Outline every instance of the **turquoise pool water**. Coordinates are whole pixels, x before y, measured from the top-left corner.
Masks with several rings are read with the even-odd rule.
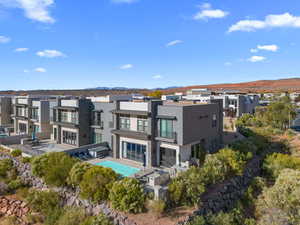
[[[132,175],[140,171],[140,169],[133,167],[122,164],[116,162],[110,161],[102,161],[104,162],[96,163],[94,164],[96,165],[106,167],[113,169],[115,172],[120,174],[125,177],[131,176]]]

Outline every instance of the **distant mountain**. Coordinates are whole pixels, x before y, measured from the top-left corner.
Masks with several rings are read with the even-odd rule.
[[[85,89],[63,90],[29,90],[15,91],[11,90],[7,91],[0,91],[0,94],[25,95],[27,94],[48,95],[70,95],[93,96],[101,95],[118,94],[145,93],[150,92],[156,90],[160,90],[166,94],[177,92],[184,92],[190,89],[195,88],[207,88],[213,90],[236,90],[246,92],[291,92],[296,91],[300,92],[300,78],[289,78],[291,79],[268,80],[261,80],[249,82],[235,83],[216,84],[208,85],[198,85],[182,87],[178,87],[176,86],[164,88],[146,89],[137,88],[117,87],[100,87]]]

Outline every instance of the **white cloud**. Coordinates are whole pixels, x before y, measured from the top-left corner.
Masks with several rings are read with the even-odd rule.
[[[133,67],[133,65],[131,64],[126,64],[124,65],[123,65],[119,68],[123,70],[134,68]]]
[[[224,65],[227,66],[232,66],[232,63],[230,62],[225,62]]]
[[[205,20],[211,18],[223,18],[230,14],[229,13],[229,12],[224,11],[220,9],[213,9],[211,5],[209,3],[205,3],[201,5],[201,11],[194,15],[194,20]]]
[[[184,42],[181,40],[175,40],[173,41],[172,41],[166,44],[166,48],[167,47],[173,46]]]
[[[285,14],[271,15],[267,15],[264,20],[242,20],[233,25],[229,28],[228,32],[240,31],[244,31],[249,32],[254,31],[260,29],[272,28],[277,27],[289,27],[300,28],[300,17],[294,16],[289,13],[283,13]]]
[[[276,45],[259,45],[258,44],[257,49],[262,50],[275,52],[278,51],[279,47]]]
[[[164,78],[160,75],[158,74],[156,75],[155,75],[151,78],[156,79],[160,79]]]
[[[269,51],[276,52],[280,49],[279,48],[278,46],[273,44],[274,45],[259,45],[255,48],[254,49],[250,49],[250,52],[255,53],[256,53],[260,50]]]
[[[111,0],[111,2],[116,3],[125,3],[129,4],[137,2],[139,0]]]
[[[66,57],[66,55],[61,52],[57,50],[42,50],[44,51],[40,51],[36,53],[38,56],[42,57],[51,58],[62,57]]]
[[[248,61],[253,62],[260,62],[266,60],[266,58],[262,56],[253,56],[249,58]]]
[[[28,48],[18,48],[14,50],[16,51],[14,52],[25,52],[29,50]]]
[[[25,73],[29,73],[30,71],[26,69],[24,69],[23,72]]]
[[[12,40],[8,37],[2,36],[0,36],[0,43],[3,44],[10,42]]]
[[[44,68],[40,67],[36,68],[34,70],[35,72],[44,73],[48,71]]]
[[[54,23],[55,19],[50,15],[49,11],[49,7],[53,6],[54,4],[54,0],[0,0],[0,4],[5,6],[8,7],[20,8],[24,10],[25,16],[30,19],[33,20],[44,23]]]

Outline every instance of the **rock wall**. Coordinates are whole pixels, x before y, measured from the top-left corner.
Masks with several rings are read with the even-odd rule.
[[[24,220],[27,214],[30,210],[26,203],[22,201],[18,200],[11,199],[4,197],[0,197],[0,218],[3,216],[15,216],[21,225],[27,225],[27,224]]]
[[[201,197],[202,204],[201,207],[183,221],[179,222],[178,225],[186,225],[190,221],[196,216],[204,216],[208,214],[214,214],[220,212],[220,211],[227,212],[234,208],[237,201],[242,197],[249,186],[254,177],[259,176],[261,172],[261,167],[262,157],[255,156],[247,165],[242,176],[236,176],[230,179],[219,185],[216,185],[215,189],[209,189],[207,193],[204,193]]]
[[[112,219],[115,225],[138,225],[133,221],[132,221],[121,213],[117,211],[110,208],[108,204],[104,203],[98,204],[94,204],[87,200],[81,199],[79,196],[79,192],[80,191],[66,188],[49,188],[41,179],[36,177],[32,175],[31,168],[30,164],[26,164],[22,163],[17,159],[11,156],[4,153],[0,152],[0,160],[5,158],[9,158],[13,161],[14,165],[17,169],[20,177],[24,183],[34,188],[41,190],[48,190],[50,189],[59,193],[63,201],[63,205],[68,206],[83,207],[88,214],[95,215],[102,213],[108,217]]]

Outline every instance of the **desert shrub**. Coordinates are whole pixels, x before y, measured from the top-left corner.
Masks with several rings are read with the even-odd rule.
[[[142,185],[141,184],[137,179],[131,178],[125,178],[121,180],[114,183],[110,191],[109,198],[112,204],[113,208],[126,212],[137,213],[141,212],[144,208],[145,201],[145,197]]]
[[[30,163],[31,162],[31,158],[29,157],[22,157],[21,162],[24,163]]]
[[[20,149],[16,149],[12,151],[11,154],[13,157],[18,157],[22,155],[22,151]]]
[[[63,212],[60,206],[60,199],[59,195],[55,192],[51,191],[44,191],[30,190],[26,199],[32,209],[35,211],[42,213],[45,219],[45,224],[50,225],[55,224],[55,223],[62,214]]]
[[[53,152],[34,158],[32,162],[32,166],[33,174],[38,176],[42,178],[48,185],[57,186],[65,186],[67,183],[67,179],[69,175],[69,173],[73,166],[78,160],[74,158],[71,157],[65,153],[61,152]]]
[[[86,216],[85,212],[83,208],[72,207],[68,207],[67,209],[66,207],[62,215],[60,216],[55,224],[56,225],[77,225],[85,221]]]
[[[0,161],[0,177],[5,178],[6,178],[8,174],[6,173],[9,171],[13,169],[13,161],[10,159],[3,159],[1,160]]]
[[[24,186],[24,185],[21,179],[20,178],[16,178],[18,179],[12,180],[8,183],[8,187],[10,191],[14,191]]]
[[[10,217],[6,217],[1,220],[1,225],[21,225],[21,223],[19,222],[17,217],[15,216],[8,216]]]
[[[160,217],[164,212],[166,208],[166,204],[165,201],[161,200],[150,200],[148,203],[148,207],[149,211],[156,215],[156,217]]]
[[[280,173],[276,180],[275,184],[271,187],[264,190],[262,194],[259,198],[256,204],[256,212],[258,217],[264,219],[266,225],[269,224],[273,224],[271,219],[275,213],[277,220],[288,221],[284,224],[300,224],[300,216],[299,212],[300,206],[300,171],[291,169],[283,169]],[[270,223],[265,221],[270,221]]]
[[[74,186],[79,185],[83,178],[83,176],[87,170],[91,168],[93,166],[89,163],[83,162],[77,162],[72,168],[70,171],[68,179],[68,182],[69,184]]]
[[[100,213],[99,215],[91,217],[86,218],[86,220],[82,223],[79,225],[113,225],[113,224],[109,218],[107,218],[104,214]]]
[[[111,187],[113,182],[117,180],[120,177],[111,169],[98,166],[94,166],[90,168],[84,173],[84,174],[80,183],[80,187],[81,193],[80,193],[83,198],[90,199],[94,202],[99,202],[108,199],[109,191]]]
[[[274,153],[272,154],[267,156],[265,160],[264,159],[263,167],[264,171],[272,178],[275,179],[283,169],[287,168],[300,170],[300,158],[295,157],[285,154],[278,153]]]
[[[25,188],[23,185],[22,187],[16,190],[16,196],[21,199],[26,199],[28,195],[29,191],[29,188],[25,186]]]

